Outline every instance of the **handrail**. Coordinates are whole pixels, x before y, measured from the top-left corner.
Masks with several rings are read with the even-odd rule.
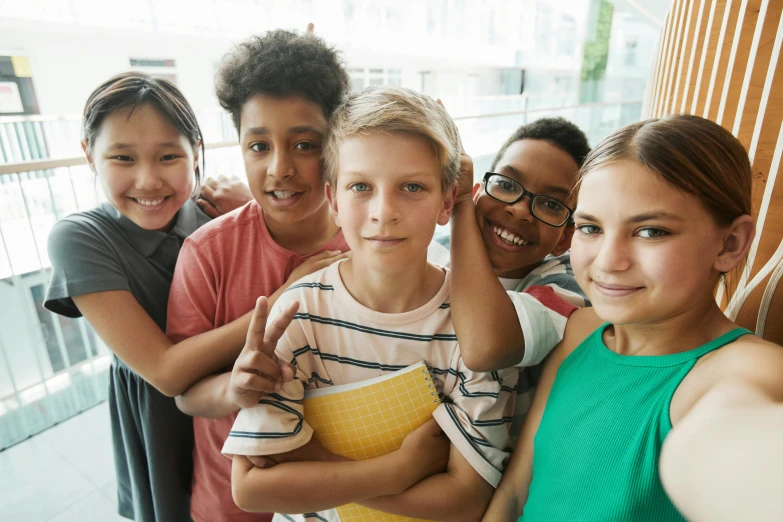
[[[574,105],[523,110],[454,117],[453,121],[461,121],[508,116],[531,114],[547,112],[557,112],[578,109],[641,104],[643,100],[632,100],[634,101],[610,102],[600,102]],[[27,172],[82,165],[86,163],[86,159],[82,156],[21,162],[16,163],[0,164],[0,175]],[[206,144],[205,148],[209,150],[237,146],[238,142],[230,141],[224,141]],[[33,118],[48,118],[43,116],[36,116]],[[50,117],[55,119],[60,117]]]
[[[544,112],[562,111],[583,108],[590,108],[606,106],[616,106],[625,105],[642,104],[644,100],[633,100],[635,101],[612,102],[599,102],[557,107],[531,109],[520,111],[513,111],[497,113],[493,113],[478,115],[452,117],[455,122],[456,121],[494,117],[516,115]]]

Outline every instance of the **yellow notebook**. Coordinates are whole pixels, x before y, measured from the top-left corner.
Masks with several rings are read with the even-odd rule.
[[[428,369],[422,361],[391,374],[361,382],[307,391],[303,402],[305,419],[323,446],[332,452],[357,460],[377,457],[399,448],[405,436],[431,418],[440,401]],[[342,522],[397,522],[418,520],[384,513],[354,504],[350,504],[336,508]]]

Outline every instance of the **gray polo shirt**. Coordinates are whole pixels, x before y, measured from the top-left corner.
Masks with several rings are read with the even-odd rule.
[[[71,297],[97,292],[113,290],[129,290],[164,333],[166,326],[166,313],[169,290],[181,244],[187,236],[209,220],[190,199],[177,215],[175,225],[169,233],[143,229],[121,214],[107,202],[89,211],[71,215],[55,224],[49,238],[48,250],[52,266],[52,275],[44,306],[53,312],[69,317],[81,317]]]
[[[50,311],[69,317],[82,316],[71,297],[91,293],[114,290],[128,290],[160,328],[165,333],[168,296],[179,251],[184,239],[209,219],[190,199],[177,214],[174,227],[168,233],[142,229],[106,202],[90,211],[70,215],[56,224],[50,233],[48,246],[53,273],[44,304]],[[115,355],[110,372],[109,400],[117,481],[119,513],[138,522],[171,521],[190,521],[189,494],[192,477],[192,454],[193,442],[192,419],[177,410],[174,400],[162,394],[124,364]]]

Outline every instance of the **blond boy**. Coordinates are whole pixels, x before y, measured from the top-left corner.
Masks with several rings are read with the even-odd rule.
[[[325,520],[339,520],[334,507],[355,501],[380,510],[416,518],[479,520],[500,478],[510,442],[507,423],[512,413],[517,370],[486,373],[471,372],[463,363],[449,311],[449,270],[427,263],[427,249],[437,224],[446,225],[452,208],[459,171],[458,131],[442,107],[422,95],[402,88],[378,87],[350,95],[335,112],[325,147],[327,198],[353,254],[351,258],[305,278],[280,297],[271,314],[272,318],[298,300],[300,309],[276,345],[276,355],[296,366],[296,378],[283,386],[281,393],[264,396],[257,406],[241,411],[222,451],[233,458],[232,486],[236,503],[245,510],[283,512],[275,520],[305,520],[298,513]],[[303,416],[300,402],[306,389],[358,382],[403,368],[422,359],[428,364],[443,401],[433,416],[448,439],[447,444],[429,424],[410,435],[399,450],[375,459],[354,462],[327,452],[318,443]],[[253,466],[259,456],[266,456],[269,467]]]

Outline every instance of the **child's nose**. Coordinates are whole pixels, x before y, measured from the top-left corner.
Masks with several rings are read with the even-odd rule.
[[[390,223],[398,221],[401,216],[397,205],[393,196],[379,191],[374,199],[372,209],[371,217],[373,221],[381,223]]]
[[[163,186],[163,182],[156,168],[151,165],[143,165],[140,166],[135,177],[135,187],[139,190],[149,191],[152,190],[157,190]]]
[[[506,204],[506,212],[508,213],[516,219],[521,221],[534,222],[534,217],[531,211],[531,203],[530,196],[525,195],[522,199],[513,204]]]
[[[610,235],[606,234],[598,247],[594,263],[597,268],[604,272],[609,273],[627,270],[630,266],[631,262],[627,244],[618,238],[614,238]]]
[[[294,175],[295,171],[290,155],[286,153],[286,151],[279,150],[272,153],[271,161],[268,167],[267,174],[275,178],[282,179],[288,178]]]

